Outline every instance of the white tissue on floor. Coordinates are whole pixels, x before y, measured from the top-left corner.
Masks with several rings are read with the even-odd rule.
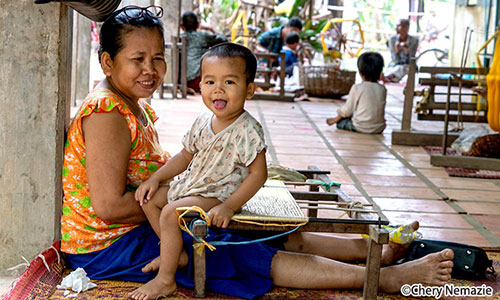
[[[67,290],[70,289],[74,292],[78,293],[86,291],[97,286],[96,284],[92,283],[88,277],[86,276],[87,274],[83,268],[78,268],[72,272],[63,279],[60,285],[57,286],[57,289],[63,289]],[[69,297],[75,297],[75,294],[69,295],[69,291],[65,291],[64,296]]]

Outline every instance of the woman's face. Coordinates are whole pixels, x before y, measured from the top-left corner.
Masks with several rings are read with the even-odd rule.
[[[116,55],[114,59],[109,58],[105,58],[103,62],[103,69],[104,73],[112,83],[113,87],[125,96],[132,100],[136,101],[140,98],[149,98],[162,82],[166,69],[163,40],[158,29],[154,28],[135,28],[131,31],[123,35],[123,47]]]

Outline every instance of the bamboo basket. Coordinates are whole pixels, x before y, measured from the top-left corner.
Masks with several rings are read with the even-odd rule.
[[[329,65],[315,66],[311,65],[307,66],[299,65],[300,82],[304,87],[305,91],[309,96],[324,97],[339,97],[348,94],[355,81],[356,72],[337,69],[339,67],[335,65]]]

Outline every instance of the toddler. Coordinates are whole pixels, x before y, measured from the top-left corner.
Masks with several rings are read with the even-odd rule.
[[[256,86],[254,82],[257,61],[253,53],[244,46],[231,43],[222,43],[206,51],[201,61],[201,91],[203,102],[211,112],[199,116],[183,139],[184,148],[137,189],[136,196],[153,228],[160,235],[161,243],[159,274],[150,282],[131,293],[133,299],[154,299],[159,296],[172,294],[176,290],[175,274],[182,251],[182,236],[177,222],[176,207],[197,205],[208,212],[211,223],[216,226],[226,228],[232,216],[261,188],[267,177],[264,134],[261,126],[244,108],[245,100],[253,96]],[[168,202],[154,195],[161,182],[171,179],[184,171],[181,178],[171,182],[168,194]]]
[[[349,93],[348,98],[344,106],[338,109],[336,117],[326,119],[326,123],[329,125],[337,124],[337,128],[350,131],[357,132],[375,134],[381,133],[385,128],[386,124],[384,116],[385,112],[386,96],[387,92],[385,86],[378,83],[384,64],[383,58],[379,53],[371,52],[366,52],[359,57],[357,63],[359,72],[362,79],[362,83],[353,85]]]

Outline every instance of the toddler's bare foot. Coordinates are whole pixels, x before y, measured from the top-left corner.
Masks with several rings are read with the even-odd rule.
[[[164,280],[158,276],[152,280],[130,293],[129,294],[130,297],[135,300],[145,300],[156,299],[159,297],[167,297],[175,293],[176,285],[175,281],[171,282]]]
[[[326,122],[329,126],[331,126],[335,124],[335,118],[328,118],[327,117]]]
[[[384,245],[382,252],[381,263],[382,267],[383,266],[391,265],[403,257],[410,244],[399,244],[391,242],[388,243],[390,244]],[[419,226],[419,221],[415,221],[410,224],[410,225],[414,230],[414,231],[418,230]]]
[[[159,270],[160,264],[160,257],[157,257],[152,261],[144,266],[141,270],[145,273],[152,272]],[[187,266],[189,258],[187,252],[183,250],[179,259],[178,266],[180,268]]]
[[[404,284],[414,284],[419,283],[428,286],[441,286],[446,284],[451,277],[451,273],[453,266],[453,261],[454,254],[451,249],[445,249],[439,252],[433,253],[419,259],[402,264],[386,267],[381,269],[380,278],[380,289],[385,292],[392,293],[398,293]]]

